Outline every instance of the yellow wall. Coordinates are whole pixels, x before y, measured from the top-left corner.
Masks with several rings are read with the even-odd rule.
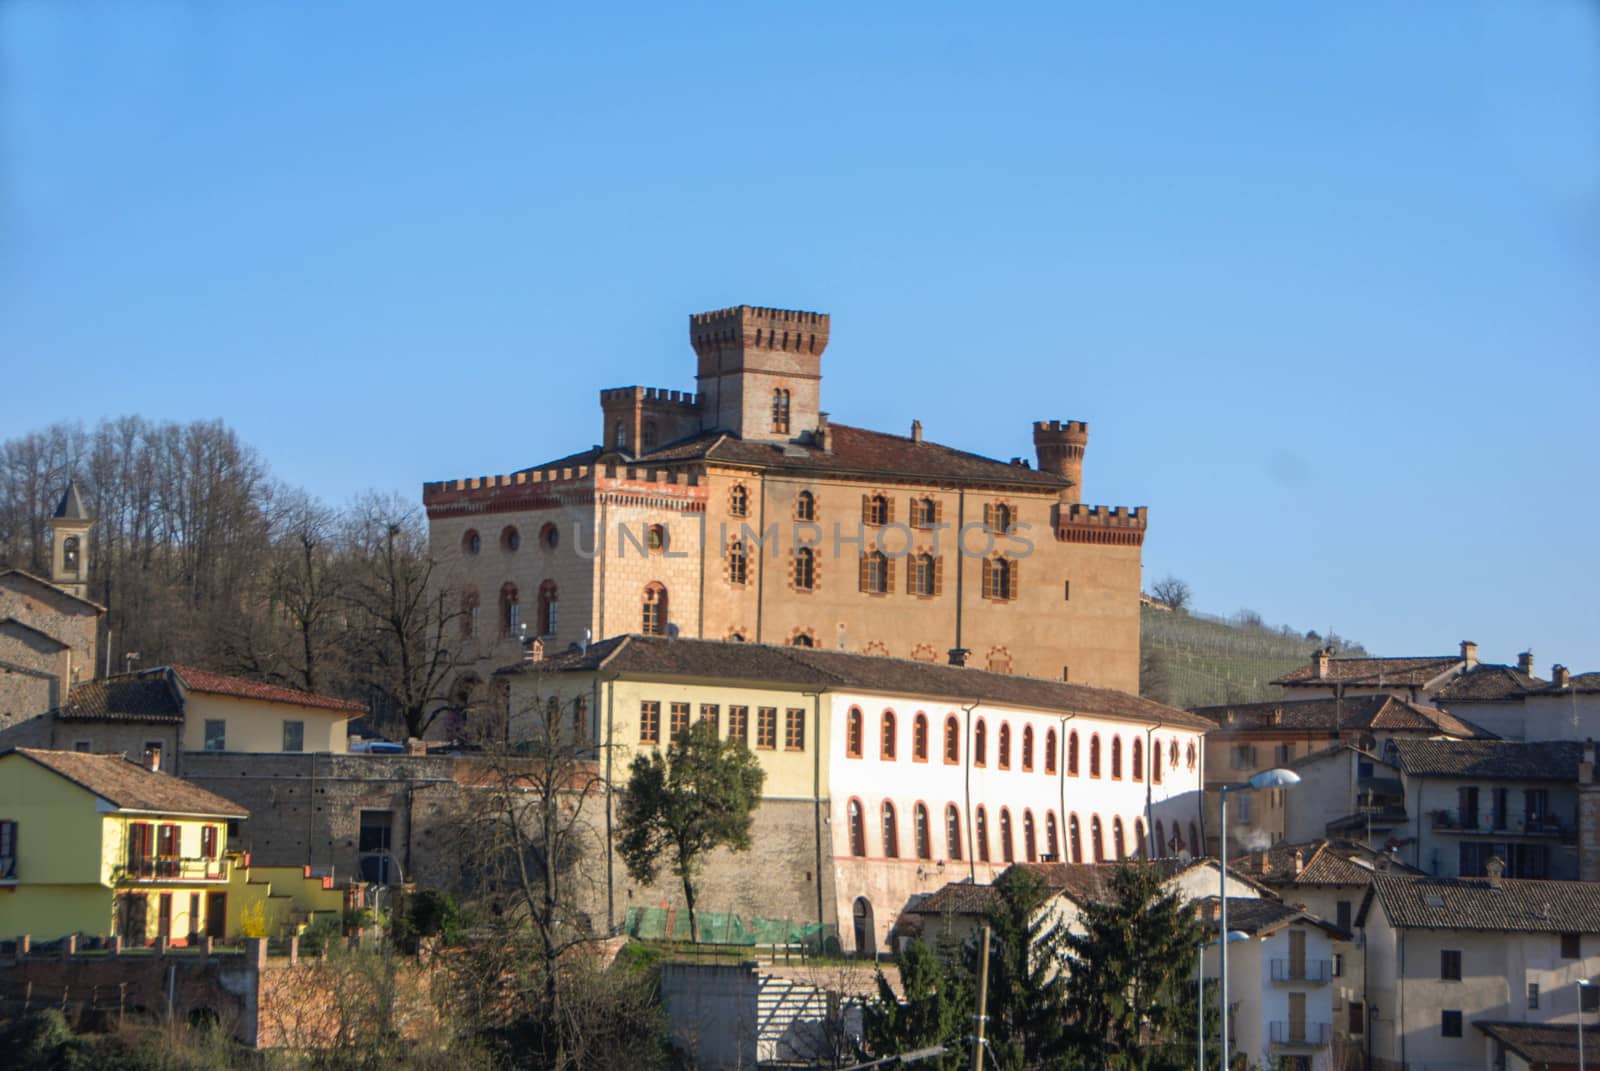
[[[0,892],[0,934],[8,939],[27,933],[36,941],[49,941],[72,933],[107,934],[111,933],[113,894],[110,888],[86,883],[73,885],[18,885],[14,890]]]
[[[230,940],[242,936],[244,913],[258,902],[265,902],[266,936],[275,937],[286,936],[291,925],[298,926],[307,922],[313,914],[328,912],[342,915],[344,904],[344,890],[338,887],[324,889],[320,878],[306,877],[303,868],[282,866],[235,866],[227,890],[228,894],[226,931]]]
[[[19,885],[64,885],[101,883],[104,873],[98,848],[102,818],[97,809],[98,800],[91,793],[17,752],[0,757],[0,818],[18,822],[18,852],[17,873]],[[0,893],[0,899],[11,897],[15,893]]]
[[[203,750],[205,745],[205,720],[220,719],[226,722],[225,750],[235,752],[283,752],[283,722],[297,720],[304,723],[303,751],[344,753],[348,750],[347,731],[349,713],[321,708],[188,692],[185,698],[185,723],[183,733],[184,750]]]
[[[128,828],[131,823],[146,822],[153,826],[176,824],[179,828],[178,857],[184,860],[199,860],[201,856],[203,827],[209,825],[217,828],[216,842],[219,855],[216,864],[219,869],[225,864],[219,856],[227,841],[227,820],[220,818],[196,818],[127,814],[117,813],[104,816],[102,831],[102,864],[100,881],[108,885],[116,881],[127,862]]]

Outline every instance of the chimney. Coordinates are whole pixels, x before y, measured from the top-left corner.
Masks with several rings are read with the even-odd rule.
[[[1530,650],[1519,653],[1517,667],[1520,672],[1531,677],[1535,675],[1535,670],[1534,653]]]
[[[544,644],[541,638],[535,637],[525,644],[524,656],[523,661],[531,663],[541,662],[544,658]]]
[[[817,424],[813,436],[816,447],[825,452],[829,452],[829,413],[820,410],[817,415]]]
[[[1272,872],[1272,865],[1271,856],[1269,851],[1263,851],[1260,856],[1259,871],[1262,875],[1270,875]]]
[[[970,650],[965,648],[953,648],[948,651],[948,659],[949,665],[962,667],[966,666],[968,658],[970,654]]]
[[[1313,657],[1314,676],[1318,679],[1326,679],[1333,650],[1331,644],[1314,652]]]
[[[1503,874],[1505,863],[1497,856],[1492,856],[1485,864],[1485,872],[1489,885],[1496,888],[1500,888],[1502,884]]]
[[[145,769],[153,773],[159,773],[161,768],[161,747],[147,747],[143,753],[143,765]]]
[[[1283,714],[1282,707],[1274,707],[1268,717],[1269,724],[1275,726],[1281,725]]]
[[[1460,658],[1465,664],[1466,669],[1471,669],[1477,665],[1477,644],[1472,641],[1460,641]]]
[[[923,441],[923,432],[920,420],[913,420],[911,427],[911,438],[913,442],[919,443]]]
[[[1305,863],[1303,850],[1297,849],[1294,854],[1294,873],[1296,877],[1303,873]]]
[[[1552,667],[1552,682],[1555,687],[1560,688],[1564,688],[1569,686],[1570,678],[1570,671],[1563,665],[1557,664]]]

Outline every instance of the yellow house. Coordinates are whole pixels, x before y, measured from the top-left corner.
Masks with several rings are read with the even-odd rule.
[[[129,943],[147,943],[159,936],[179,945],[193,937],[225,935],[231,862],[223,853],[228,823],[248,818],[248,812],[236,804],[172,776],[157,773],[117,756],[14,747],[0,754],[0,933],[48,940],[71,934],[116,934]]]
[[[187,751],[276,752],[321,752],[342,753],[348,750],[347,723],[366,712],[362,704],[177,664],[173,669],[183,698],[184,721],[182,747]]]

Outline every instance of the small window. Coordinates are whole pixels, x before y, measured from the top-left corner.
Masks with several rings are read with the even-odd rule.
[[[1341,900],[1336,902],[1336,922],[1339,927],[1348,931],[1351,927],[1353,914],[1353,902],[1349,900]]]
[[[728,555],[729,569],[729,579],[731,583],[741,586],[747,584],[747,557],[743,542],[736,540],[730,544]]]
[[[669,709],[669,739],[675,740],[688,729],[690,722],[690,704],[686,702],[671,702]]]
[[[805,747],[805,731],[806,713],[803,708],[787,708],[785,722],[785,750],[794,751],[802,751]]]
[[[1075,777],[1079,775],[1079,738],[1077,730],[1069,731],[1067,758],[1067,776]]]
[[[18,825],[15,820],[0,820],[0,880],[15,880],[17,876],[16,864],[17,856],[17,837]]]
[[[1009,809],[1002,807],[999,817],[999,834],[1003,861],[1009,864],[1015,862],[1012,823]]]
[[[882,808],[882,818],[884,853],[886,858],[898,858],[898,840],[897,817],[893,803],[885,799]]]
[[[304,750],[304,720],[285,720],[283,724],[282,737],[282,751],[287,752],[300,752]]]
[[[990,861],[990,855],[986,809],[980,804],[976,809],[975,816],[975,837],[976,845],[975,849],[978,861],[986,863]]]
[[[656,701],[642,701],[640,707],[640,743],[657,744],[660,739],[660,704]]]
[[[222,719],[205,719],[204,724],[204,750],[211,751],[221,751],[226,749],[226,722]]]
[[[937,561],[930,553],[920,553],[912,560],[909,574],[911,594],[930,597],[936,594]]]
[[[514,553],[520,549],[520,531],[514,526],[508,525],[503,528],[500,539],[500,543],[502,550],[508,553]]]
[[[475,529],[469,529],[464,533],[462,541],[462,549],[465,556],[477,556],[481,549],[481,537]]]
[[[1441,1012],[1441,1036],[1449,1038],[1460,1038],[1462,1034],[1462,1012],[1458,1010],[1446,1010]]]
[[[859,801],[852,798],[848,803],[847,811],[850,854],[854,857],[865,857],[867,853],[863,811]]]
[[[666,528],[659,524],[654,524],[647,527],[646,532],[646,547],[649,552],[656,553],[664,551],[667,547],[669,538]]]
[[[1110,750],[1111,758],[1111,779],[1122,780],[1122,741],[1120,735],[1114,735],[1111,740]]]
[[[886,761],[894,761],[897,756],[897,733],[896,718],[893,710],[885,710],[881,719],[880,738],[880,757]]]
[[[772,411],[772,432],[786,434],[790,431],[790,390],[781,388],[773,390]]]
[[[1352,1035],[1364,1035],[1365,1017],[1365,1007],[1363,1002],[1357,1001],[1351,1001],[1347,1006],[1347,1017],[1348,1033]]]
[[[944,747],[944,763],[951,765],[959,764],[960,736],[959,720],[952,714],[947,719],[945,724]]]
[[[1064,601],[1070,601],[1070,580],[1066,580],[1063,587],[1064,593]]]
[[[658,583],[651,583],[644,591],[642,611],[642,632],[646,635],[665,635],[668,618],[668,594],[664,586]]]
[[[961,825],[959,812],[954,804],[948,804],[946,811],[947,858],[953,861],[959,861],[963,858],[962,851]]]
[[[559,531],[556,524],[548,522],[541,527],[539,540],[542,547],[549,552],[555,550],[559,544]]]
[[[1092,734],[1089,743],[1089,777],[1098,779],[1101,775],[1100,753],[1101,749],[1099,734]]]
[[[1460,981],[1462,977],[1461,970],[1461,950],[1451,950],[1447,949],[1441,951],[1441,980]]]
[[[794,556],[794,585],[796,589],[804,591],[814,590],[815,584],[815,558],[814,551],[808,547],[801,547],[796,550]]]
[[[913,760],[920,762],[928,761],[928,723],[925,715],[919,712],[915,717],[913,729]]]
[[[63,546],[63,570],[69,574],[77,574],[79,570],[80,548],[80,539],[76,536],[71,536],[64,539]]]
[[[1534,982],[1527,983],[1527,1008],[1530,1010],[1537,1010],[1540,1006],[1540,987],[1538,983]]]
[[[807,521],[814,521],[816,513],[815,504],[815,499],[812,493],[808,491],[802,491],[797,495],[795,511],[796,520]]]
[[[762,750],[775,750],[777,745],[777,707],[758,707],[757,739],[756,748]]]
[[[914,815],[915,833],[917,857],[924,860],[932,859],[931,844],[931,836],[927,808],[921,802],[915,805]]]
[[[938,511],[936,503],[932,498],[913,498],[911,505],[911,523],[913,527],[922,528],[932,528],[937,522]]]
[[[731,705],[729,709],[728,730],[728,739],[743,744],[748,744],[748,707],[741,705]]]
[[[732,516],[739,517],[744,517],[748,515],[749,504],[748,497],[748,490],[741,484],[736,484],[730,489],[729,506],[729,511]]]
[[[552,637],[556,635],[559,625],[559,595],[556,583],[552,580],[546,580],[541,583],[538,593],[537,613],[539,634],[546,637]]]
[[[984,559],[982,565],[982,594],[984,598],[999,601],[1009,601],[1017,598],[1017,578],[1019,571],[1019,563],[1011,559],[1000,557]]]
[[[987,762],[987,727],[984,719],[980,718],[975,722],[972,750],[972,764],[977,767],[985,767]]]
[[[859,708],[853,707],[848,711],[847,722],[846,747],[847,757],[859,759],[863,756],[864,716]]]
[[[890,515],[889,499],[882,495],[875,495],[868,498],[865,505],[864,516],[865,523],[872,525],[884,525],[889,523]]]
[[[1009,770],[1011,766],[1011,747],[1012,737],[1009,723],[1002,722],[998,732],[998,767],[1003,770]]]
[[[1581,959],[1581,935],[1576,933],[1561,934],[1560,941],[1560,954],[1562,959]]]
[[[1052,728],[1046,732],[1044,760],[1044,767],[1046,775],[1054,775],[1057,771],[1057,737],[1056,730]]]
[[[860,571],[860,591],[871,594],[886,594],[889,589],[889,560],[882,551],[874,551],[862,557]]]
[[[88,740],[79,740],[74,743],[74,751],[80,753],[88,753],[92,752],[92,742]]]
[[[201,858],[211,860],[218,858],[218,828],[213,825],[204,825],[201,830]]]

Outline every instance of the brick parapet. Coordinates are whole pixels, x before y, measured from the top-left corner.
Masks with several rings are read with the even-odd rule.
[[[570,505],[586,505],[602,501],[625,504],[642,504],[685,512],[702,512],[706,496],[698,470],[609,464],[525,470],[509,474],[424,483],[423,502],[430,518],[480,514],[497,514]]]
[[[695,392],[637,386],[603,389],[600,393],[602,406],[630,404],[636,401],[650,403],[655,407],[676,406],[690,410],[698,409],[700,398]]]
[[[1142,546],[1148,519],[1148,507],[1125,507],[1091,506],[1075,503],[1063,505],[1058,515],[1056,534],[1058,541],[1062,542],[1133,546]]]
[[[830,331],[830,316],[825,313],[743,305],[690,315],[690,339],[697,353],[703,356],[730,348],[743,349],[758,348],[820,355],[827,347]]]

